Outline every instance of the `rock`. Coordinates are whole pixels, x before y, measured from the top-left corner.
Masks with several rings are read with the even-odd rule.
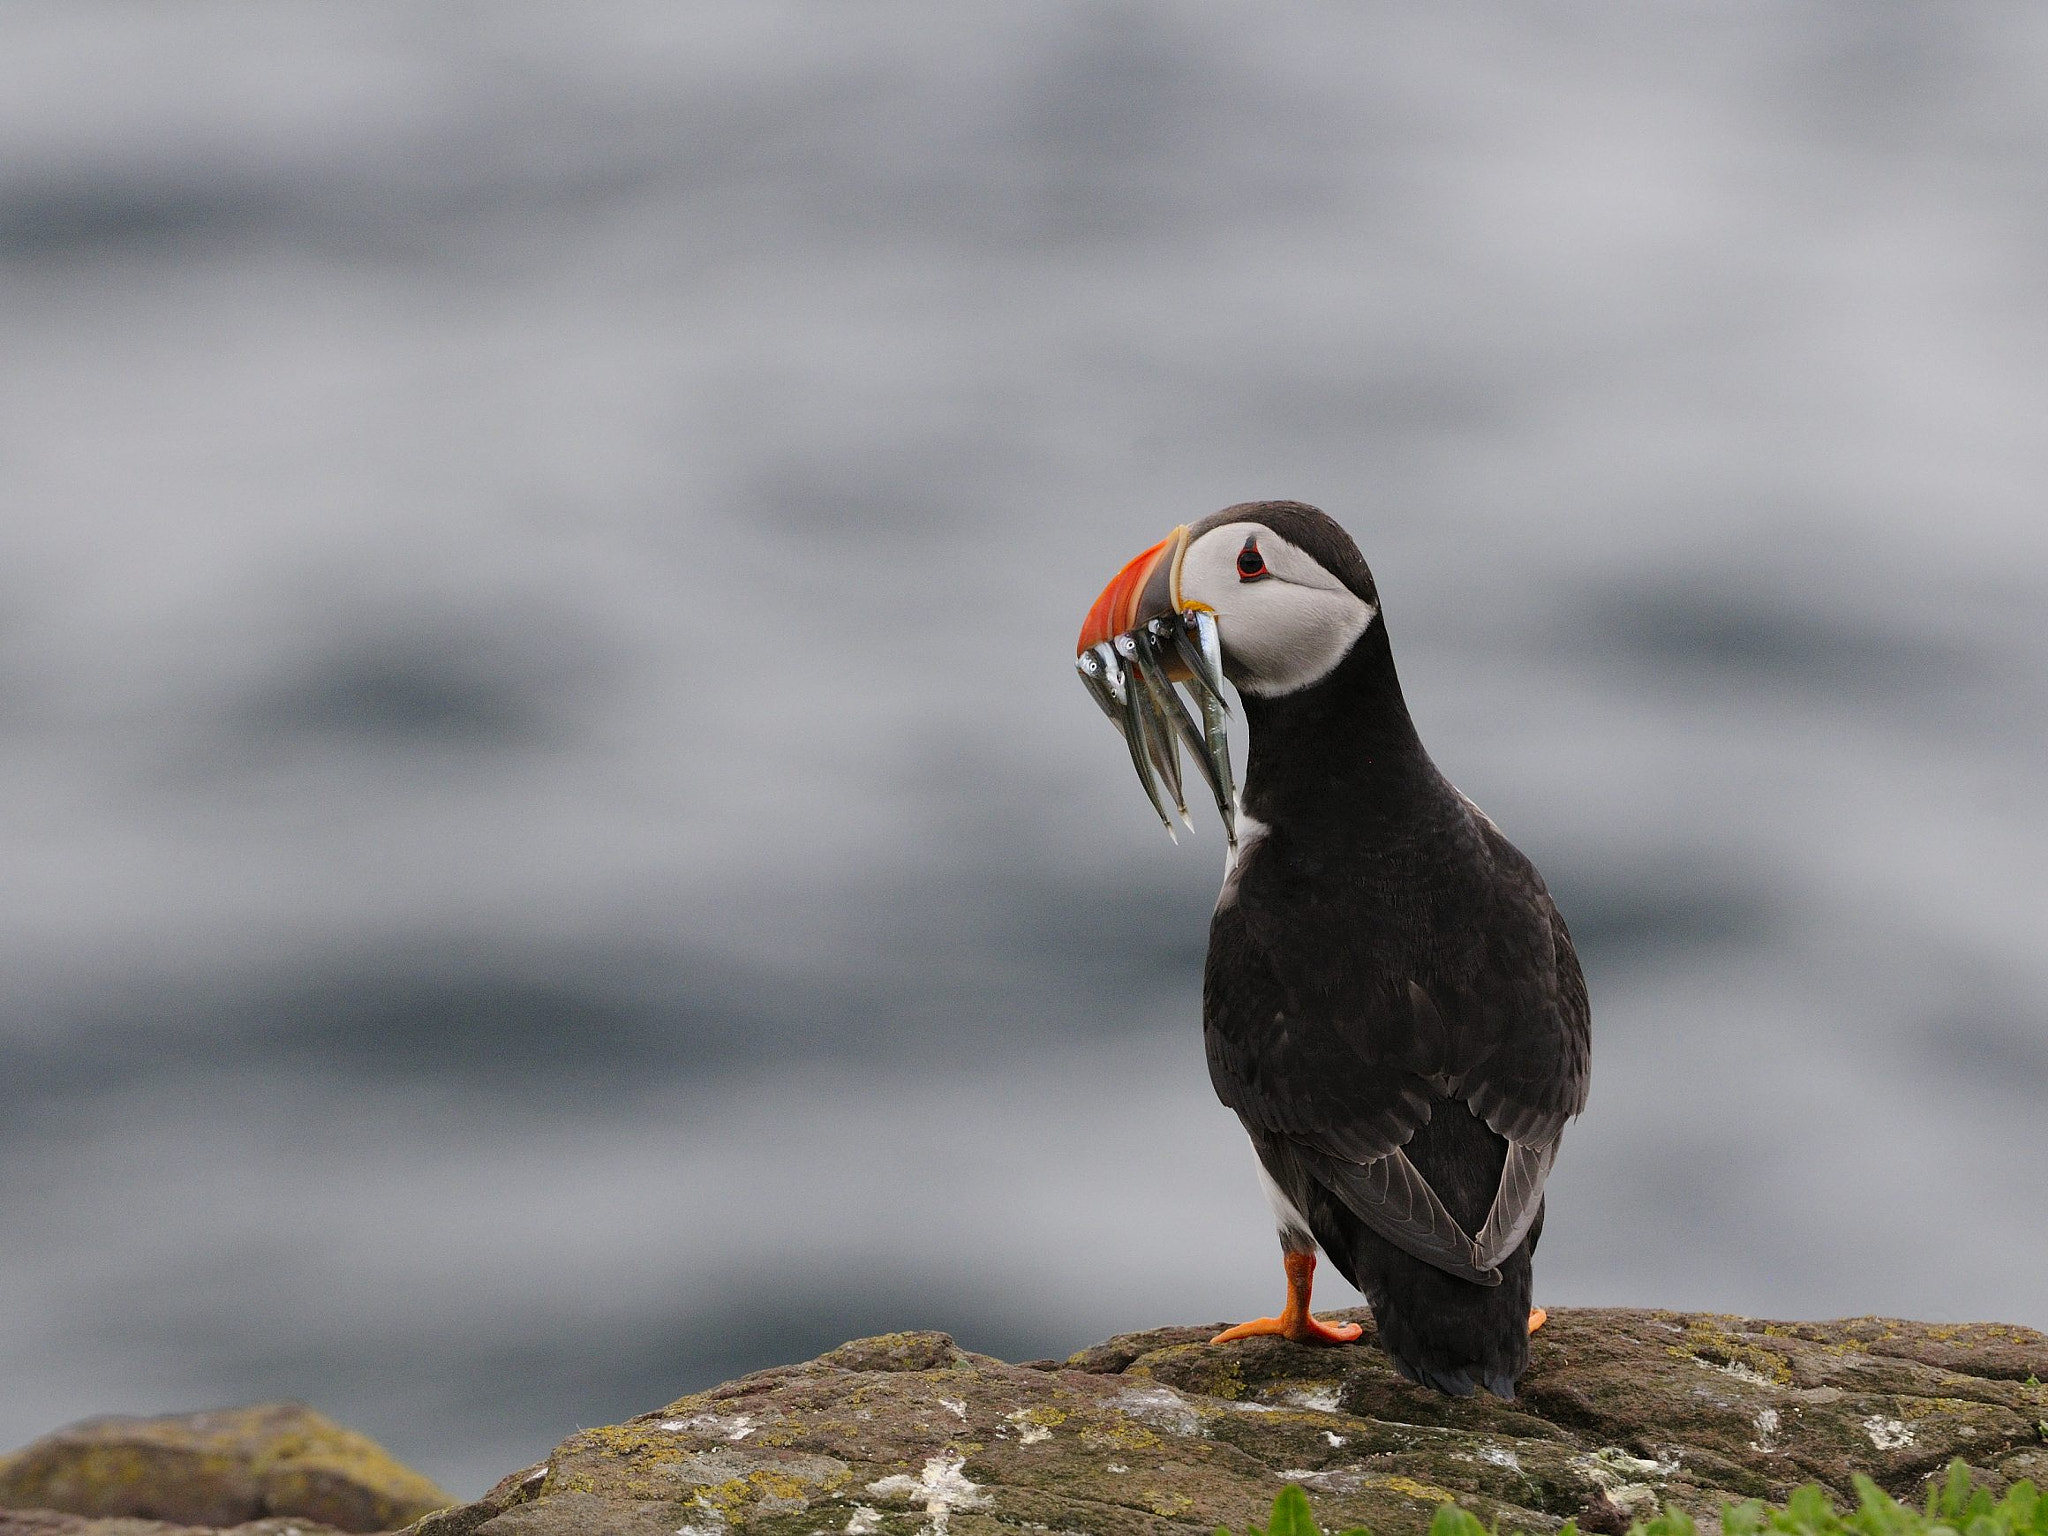
[[[301,1405],[283,1403],[155,1418],[108,1417],[72,1425],[0,1460],[0,1508],[41,1513],[0,1515],[0,1536],[173,1536],[182,1527],[237,1530],[247,1536],[270,1536],[294,1526],[305,1536],[320,1536],[321,1530],[388,1531],[453,1502],[427,1479],[400,1464],[378,1445]],[[130,1517],[65,1524],[52,1511],[74,1516]]]
[[[0,1510],[0,1536],[339,1536],[331,1526],[293,1518],[275,1518],[223,1528],[176,1525],[146,1519],[89,1517],[46,1510],[12,1511]]]
[[[749,1375],[622,1424],[579,1432],[543,1463],[508,1476],[479,1502],[425,1516],[407,1536],[813,1536],[984,1536],[1033,1528],[1122,1536],[1209,1533],[1263,1519],[1285,1482],[1301,1483],[1326,1530],[1364,1523],[1381,1536],[1424,1532],[1438,1503],[1453,1500],[1505,1530],[1547,1531],[1576,1516],[1585,1530],[1616,1531],[1665,1502],[1711,1518],[1725,1499],[1783,1495],[1810,1480],[1849,1500],[1851,1472],[1866,1472],[1895,1495],[1919,1498],[1924,1477],[1960,1455],[1991,1488],[2048,1471],[2048,1337],[2022,1328],[1884,1321],[1774,1324],[1722,1316],[1646,1311],[1553,1309],[1517,1403],[1444,1399],[1403,1384],[1374,1348],[1311,1349],[1272,1339],[1211,1347],[1213,1327],[1165,1329],[1113,1339],[1057,1364],[1012,1365],[961,1350],[942,1333],[907,1333],[851,1342],[809,1363]]]

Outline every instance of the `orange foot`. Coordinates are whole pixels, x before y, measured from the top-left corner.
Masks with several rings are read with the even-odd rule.
[[[1527,1327],[1530,1334],[1532,1334],[1542,1327],[1547,1320],[1547,1311],[1540,1307],[1532,1308],[1529,1315]]]
[[[1315,1262],[1314,1253],[1289,1253],[1284,1258],[1288,1284],[1287,1298],[1281,1316],[1256,1319],[1225,1330],[1214,1337],[1211,1343],[1222,1343],[1250,1337],[1279,1336],[1304,1344],[1332,1345],[1352,1342],[1362,1334],[1362,1327],[1355,1323],[1324,1324],[1312,1316],[1309,1306]]]
[[[1251,1337],[1277,1336],[1308,1344],[1340,1344],[1355,1341],[1363,1331],[1360,1325],[1349,1322],[1326,1324],[1310,1316],[1291,1318],[1284,1316],[1254,1319],[1234,1326],[1214,1336],[1210,1343],[1223,1343]]]

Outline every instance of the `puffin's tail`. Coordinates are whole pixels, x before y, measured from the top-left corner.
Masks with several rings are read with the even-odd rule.
[[[1469,1396],[1479,1387],[1509,1400],[1528,1365],[1533,1253],[1542,1229],[1541,1213],[1523,1243],[1500,1266],[1501,1284],[1486,1287],[1455,1277],[1407,1253],[1368,1228],[1333,1199],[1317,1217],[1338,1227],[1336,1244],[1323,1244],[1334,1264],[1364,1294],[1373,1311],[1379,1344],[1404,1378],[1452,1396]],[[1407,1144],[1407,1153],[1467,1231],[1477,1231],[1493,1201],[1507,1144],[1458,1102],[1439,1102],[1430,1122]]]
[[[1478,1287],[1399,1253],[1385,1266],[1381,1285],[1362,1285],[1373,1310],[1379,1342],[1395,1367],[1407,1379],[1448,1395],[1464,1397],[1480,1386],[1500,1398],[1511,1401],[1529,1360],[1528,1328],[1531,1294],[1530,1241],[1501,1266],[1502,1282],[1498,1287]]]

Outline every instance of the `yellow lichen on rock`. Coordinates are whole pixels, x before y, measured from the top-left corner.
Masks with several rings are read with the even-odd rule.
[[[1769,1385],[1790,1386],[1793,1378],[1788,1358],[1739,1337],[1728,1325],[1749,1320],[1714,1314],[1695,1314],[1689,1319],[1682,1344],[1671,1348],[1669,1352],[1675,1356],[1688,1356],[1710,1365],[1741,1368],[1763,1379]]]
[[[1192,1497],[1183,1493],[1169,1493],[1156,1488],[1147,1488],[1142,1491],[1146,1504],[1152,1513],[1161,1517],[1170,1518],[1186,1515],[1194,1506]]]
[[[273,1516],[300,1516],[356,1533],[389,1530],[453,1501],[422,1475],[404,1466],[374,1442],[299,1404],[272,1404],[156,1418],[105,1418],[74,1424],[0,1461],[0,1507],[50,1509],[90,1516],[128,1516],[223,1527]]]
[[[1363,1486],[1381,1489],[1426,1502],[1432,1505],[1457,1502],[1457,1494],[1450,1490],[1406,1476],[1397,1475],[1367,1477],[1363,1481]]]
[[[1123,1418],[1107,1417],[1089,1422],[1080,1432],[1081,1442],[1090,1449],[1135,1451],[1157,1449],[1161,1444],[1160,1436],[1143,1426]]]

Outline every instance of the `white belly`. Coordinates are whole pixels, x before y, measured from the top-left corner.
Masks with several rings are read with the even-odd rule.
[[[1261,1187],[1274,1214],[1276,1227],[1283,1249],[1292,1252],[1312,1251],[1316,1246],[1307,1220],[1287,1195],[1274,1180],[1254,1151],[1254,1160]]]

